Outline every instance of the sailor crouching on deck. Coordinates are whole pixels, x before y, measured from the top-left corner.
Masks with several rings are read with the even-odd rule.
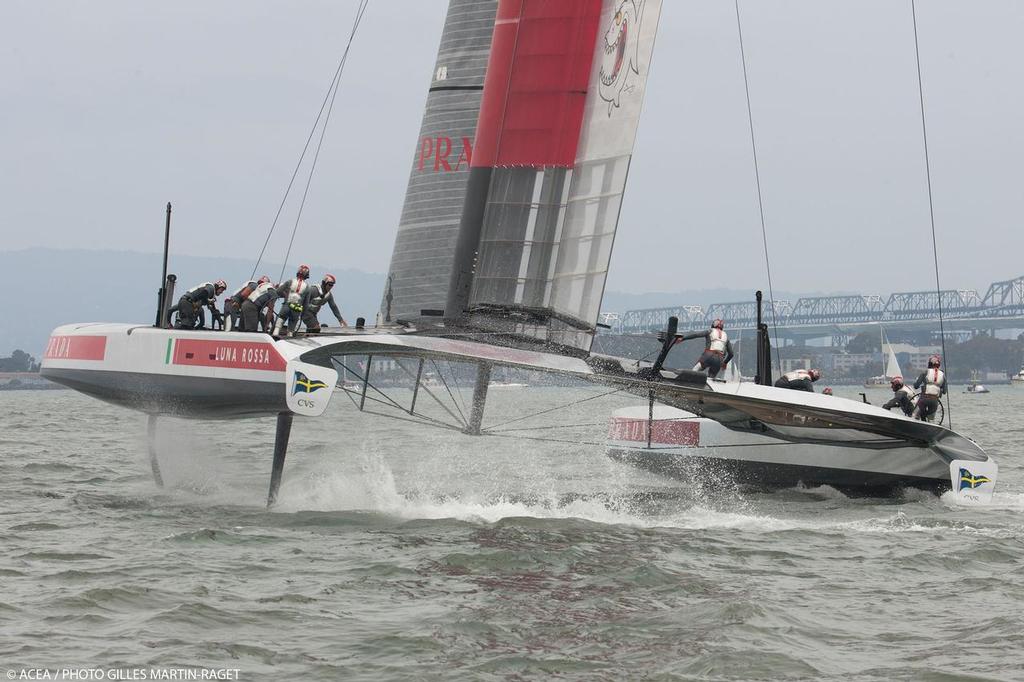
[[[273,332],[273,337],[292,336],[310,299],[311,288],[308,282],[310,271],[308,265],[300,265],[296,273],[295,277],[281,284],[276,291],[283,300]]]
[[[914,383],[914,388],[921,391],[912,416],[923,421],[932,421],[938,408],[941,396],[946,394],[947,390],[945,373],[940,369],[942,359],[937,355],[933,355],[928,359],[927,368]]]
[[[215,320],[220,318],[220,313],[216,308],[216,297],[225,291],[227,286],[224,280],[218,280],[214,282],[208,282],[195,286],[184,293],[176,306],[172,307],[170,312],[179,314],[174,328],[183,329],[203,328],[205,324],[205,318],[202,308],[206,307],[210,309]]]
[[[264,274],[257,282],[256,286],[242,302],[240,306],[241,326],[241,331],[250,332],[259,332],[261,324],[264,332],[269,332],[272,327],[271,317],[274,302],[278,296],[276,287],[270,282],[270,278]]]
[[[711,378],[717,377],[718,373],[726,368],[734,355],[731,344],[724,330],[724,322],[720,319],[715,319],[709,330],[676,335],[675,343],[703,337],[705,341],[705,349],[693,370],[706,370]]]
[[[891,387],[894,393],[894,397],[889,401],[882,405],[883,409],[890,410],[895,407],[900,407],[903,412],[906,416],[912,416],[914,409],[913,397],[915,393],[914,389],[910,386],[906,385],[902,377],[897,376],[892,378],[891,383]]]
[[[821,373],[819,369],[801,369],[786,373],[775,382],[774,387],[814,392],[813,383],[821,378]]]
[[[318,333],[322,330],[317,315],[322,307],[327,303],[341,327],[348,327],[347,323],[342,316],[333,296],[333,288],[336,283],[336,278],[330,274],[326,274],[319,286],[310,284],[310,295],[308,304],[303,311],[301,315],[302,322],[309,333]]]
[[[241,328],[241,307],[242,303],[252,292],[258,284],[258,281],[250,280],[226,298],[224,302],[223,312],[226,331],[237,330]]]

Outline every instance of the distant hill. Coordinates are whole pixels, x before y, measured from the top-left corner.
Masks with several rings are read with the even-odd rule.
[[[0,300],[0,355],[6,355],[15,349],[22,349],[39,358],[52,329],[60,324],[90,321],[150,323],[154,321],[162,258],[161,254],[111,251],[29,249],[20,251],[0,252],[0,287],[4,293]],[[360,315],[372,321],[379,307],[385,280],[384,275],[334,267],[313,261],[309,263],[317,280],[327,271],[339,277],[336,296],[343,314],[350,322]],[[178,276],[177,293],[200,282],[224,278],[232,291],[251,275],[252,259],[183,256],[171,255],[168,271]],[[262,265],[257,275],[264,273],[276,280],[281,268],[280,263]]]

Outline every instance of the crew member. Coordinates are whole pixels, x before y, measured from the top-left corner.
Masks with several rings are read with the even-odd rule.
[[[906,416],[912,416],[914,409],[913,397],[916,393],[912,387],[905,384],[901,376],[892,377],[891,386],[895,396],[889,401],[882,405],[883,409],[890,410],[895,407],[899,407]]]
[[[821,373],[819,369],[801,369],[786,373],[775,382],[774,386],[780,388],[785,388],[810,392],[814,392],[813,383],[821,378]]]
[[[223,312],[226,323],[226,330],[241,329],[241,307],[242,303],[252,292],[260,282],[250,280],[225,299],[224,303]]]
[[[205,316],[202,310],[205,306],[210,309],[214,320],[220,319],[220,314],[216,307],[216,297],[225,291],[227,286],[224,280],[218,280],[214,282],[205,282],[190,289],[183,294],[178,303],[170,312],[178,312],[175,328],[182,329],[203,328],[205,324]]]
[[[277,288],[271,283],[269,277],[263,275],[258,281],[256,286],[246,299],[242,303],[240,308],[242,331],[251,332],[259,332],[261,324],[264,332],[270,332],[272,325],[273,303],[278,296]]]
[[[914,383],[914,388],[921,391],[912,416],[923,421],[932,421],[939,405],[941,396],[946,394],[947,390],[945,373],[940,369],[942,359],[937,355],[933,355],[928,359],[927,368]]]
[[[308,265],[300,265],[294,277],[281,284],[277,290],[278,294],[283,300],[274,329],[273,336],[278,337],[283,335],[287,337],[292,336],[310,299],[311,288],[308,282],[310,270]]]
[[[720,319],[715,319],[709,330],[676,335],[676,343],[684,341],[703,337],[705,341],[705,349],[693,370],[706,370],[711,378],[716,378],[719,372],[726,369],[728,363],[733,357],[732,345],[724,331],[724,322]]]
[[[310,295],[308,304],[302,312],[301,319],[308,333],[318,333],[322,330],[317,315],[322,307],[327,303],[341,327],[348,327],[347,323],[342,316],[333,296],[333,288],[336,283],[336,278],[331,274],[326,274],[319,286],[310,284]]]
[[[830,387],[825,387],[822,392],[824,396],[825,395],[832,396],[833,394],[833,389]]]

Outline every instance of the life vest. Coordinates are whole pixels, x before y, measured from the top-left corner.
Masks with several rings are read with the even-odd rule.
[[[206,282],[190,289],[183,295],[194,303],[202,303],[210,299],[211,293],[215,292],[214,284],[210,282]]]
[[[291,279],[289,282],[289,288],[287,296],[287,303],[290,305],[296,305],[301,303],[302,295],[306,290],[309,285],[306,280],[300,279],[296,277]]]
[[[248,296],[248,300],[260,309],[277,296],[276,289],[272,283],[266,282],[257,286]]]
[[[307,312],[315,314],[323,307],[332,296],[332,292],[322,293],[322,292],[319,286],[314,286],[307,308]]]
[[[229,298],[238,300],[239,301],[243,300],[249,297],[258,284],[254,281],[250,281],[234,292]]]
[[[709,342],[708,349],[717,353],[724,354],[726,350],[728,341],[728,337],[724,331],[716,328],[710,329],[708,338]]]
[[[922,394],[931,397],[940,397],[942,393],[942,389],[945,383],[945,374],[941,369],[935,368],[930,368],[925,371],[925,382],[922,390]]]
[[[905,385],[895,392],[896,396],[899,396],[901,393],[907,399],[912,399],[915,394],[915,391],[912,386]]]
[[[799,370],[795,370],[784,374],[783,378],[790,382],[806,380],[811,381],[811,376],[808,370],[801,369]]]

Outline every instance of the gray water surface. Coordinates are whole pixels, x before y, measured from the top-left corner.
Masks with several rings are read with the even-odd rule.
[[[166,489],[152,483],[145,447],[145,417],[68,391],[0,393],[0,668],[201,666],[240,669],[242,679],[711,679],[1024,679],[1024,428],[1020,419],[1024,387],[996,387],[987,396],[954,395],[953,423],[984,446],[1001,465],[997,492],[991,507],[966,509],[933,495],[910,491],[899,499],[853,499],[826,487],[761,493],[687,486],[609,460],[601,444],[610,410],[636,401],[620,397],[591,401],[550,416],[547,422],[580,426],[476,438],[359,413],[339,395],[323,419],[296,420],[279,506],[264,510],[274,427],[273,419],[201,423],[167,420],[159,428]],[[486,424],[596,393],[595,389],[493,388]]]

